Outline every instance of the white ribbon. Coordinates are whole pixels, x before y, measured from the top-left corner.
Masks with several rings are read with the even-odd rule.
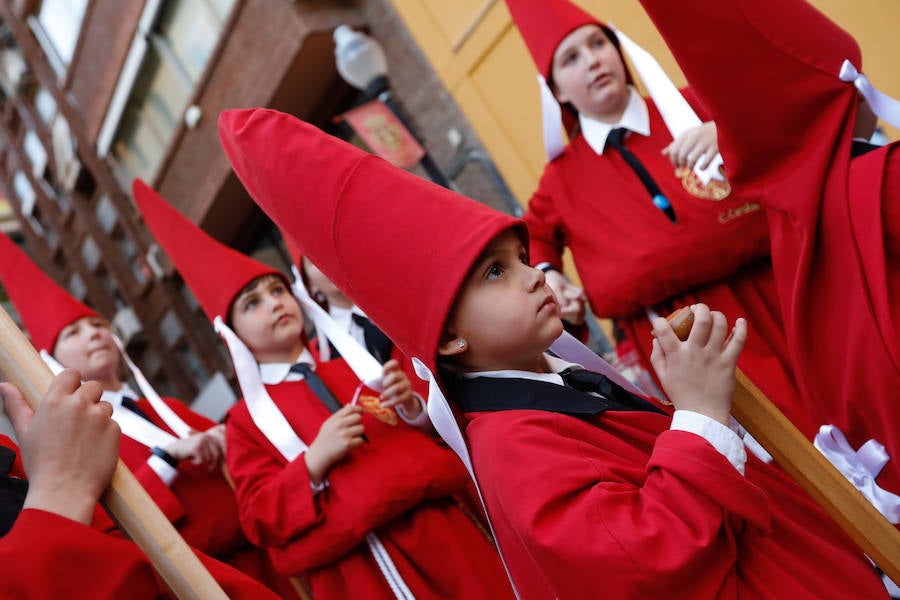
[[[841,81],[852,83],[865,98],[875,115],[884,121],[895,127],[900,127],[900,101],[890,97],[873,86],[866,76],[860,73],[849,60],[845,60],[840,67],[839,77]]]
[[[57,361],[50,353],[43,349],[38,353],[50,369],[54,376],[62,372],[65,368],[62,364]]]
[[[652,55],[637,44],[626,35],[610,25],[618,37],[623,52],[627,55],[648,91],[663,119],[673,139],[689,129],[699,126],[702,122]],[[564,146],[561,123],[561,108],[543,76],[538,75],[541,101],[544,146],[548,161],[552,161],[563,152]],[[721,155],[717,153],[706,168],[701,170],[695,167],[694,172],[705,186],[711,179],[724,180],[719,168],[723,163]]]
[[[224,322],[220,316],[216,316],[214,323],[215,330],[223,337],[230,353],[237,378],[249,413],[255,425],[282,455],[290,462],[308,449],[308,445],[299,437],[267,392],[261,378],[257,361],[245,344]],[[405,583],[387,551],[373,531],[366,535],[366,542],[387,583],[398,600],[414,600],[414,596]]]
[[[135,380],[142,394],[148,401],[156,413],[179,438],[185,439],[191,435],[192,428],[186,423],[164,402],[137,366],[130,358],[125,351],[124,346],[118,336],[112,334],[113,339]]]
[[[311,298],[303,283],[296,266],[292,266],[292,271],[294,275],[294,282],[291,287],[294,294],[315,326],[320,342],[320,348],[331,342],[360,380],[374,391],[383,391],[382,379],[383,367],[368,351],[364,346],[338,324],[334,320],[328,313]]]
[[[878,486],[875,479],[890,458],[881,444],[873,439],[868,440],[858,451],[854,451],[841,431],[836,426],[824,425],[820,429],[813,442],[815,446],[892,524],[900,524],[900,496],[886,490]]]
[[[500,542],[495,533],[485,501],[473,468],[465,439],[454,414],[439,385],[437,379],[428,367],[420,359],[413,357],[412,361],[417,375],[421,379],[428,382],[429,389],[427,407],[428,416],[438,434],[457,455],[463,463],[471,477],[484,510],[487,524],[496,543],[498,552],[516,598],[520,597],[500,546]]]

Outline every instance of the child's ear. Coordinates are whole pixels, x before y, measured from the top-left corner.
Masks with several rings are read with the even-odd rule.
[[[438,356],[453,356],[461,354],[467,351],[468,345],[464,339],[454,334],[444,331],[439,342],[438,351]]]

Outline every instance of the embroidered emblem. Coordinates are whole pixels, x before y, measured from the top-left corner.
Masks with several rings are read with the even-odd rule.
[[[692,169],[685,167],[679,167],[675,169],[675,176],[680,179],[685,190],[695,197],[713,201],[720,201],[728,197],[731,192],[731,188],[730,184],[727,180],[722,180],[712,179],[704,186]]]
[[[718,214],[718,220],[720,224],[724,224],[742,216],[758,211],[762,207],[757,203],[748,201],[744,204],[736,207],[731,207],[726,210],[722,211]]]
[[[398,417],[396,413],[393,409],[381,407],[380,399],[376,396],[361,394],[358,399],[358,404],[378,420],[390,426],[396,426],[398,423]]]

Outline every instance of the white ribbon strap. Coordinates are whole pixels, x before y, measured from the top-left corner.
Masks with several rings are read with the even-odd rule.
[[[273,445],[288,461],[292,461],[308,449],[308,445],[298,436],[267,392],[260,376],[258,364],[254,356],[242,341],[224,322],[220,316],[216,316],[214,323],[215,330],[224,338],[230,353],[237,378],[249,413],[255,425]],[[415,600],[383,545],[374,533],[370,532],[366,537],[367,544],[382,573],[398,600]]]
[[[661,115],[673,139],[678,137],[686,130],[700,126],[702,122],[653,56],[633,41],[628,36],[611,25],[619,40],[623,50],[630,60],[649,93]],[[708,166],[701,170],[695,167],[694,172],[705,186],[711,179],[724,180],[719,168],[723,163],[721,155],[717,153]]]
[[[544,147],[548,162],[553,160],[563,152],[565,144],[563,140],[561,107],[542,74],[537,75],[540,90],[542,125]]]
[[[309,317],[313,322],[320,339],[320,349],[324,340],[326,347],[329,340],[361,381],[375,391],[383,391],[382,381],[383,367],[368,351],[368,350],[339,325],[334,320],[329,314],[310,297],[295,266],[292,266],[295,281],[292,285],[292,291]]]
[[[122,434],[150,448],[157,446],[164,449],[179,439],[130,410],[120,405],[115,407],[112,417],[120,427]]]
[[[62,372],[65,368],[62,364],[57,361],[50,353],[43,349],[39,353],[41,357],[45,363],[50,369],[54,376]]]
[[[871,109],[877,117],[895,127],[900,127],[900,101],[890,97],[873,86],[866,76],[860,73],[849,60],[845,60],[840,67],[839,77],[841,81],[852,83],[866,99]]]
[[[470,475],[482,504],[489,528],[497,546],[497,549],[516,598],[520,597],[504,557],[500,543],[494,531],[486,505],[472,465],[471,460],[463,434],[459,427],[454,414],[439,385],[436,378],[429,368],[419,358],[411,358],[418,378],[428,382],[429,387],[427,407],[428,415],[437,433],[457,455],[463,463]]]
[[[836,426],[824,425],[820,429],[813,442],[815,446],[892,524],[900,524],[900,496],[886,490],[878,486],[875,479],[890,458],[881,444],[874,440],[869,440],[858,451],[854,451],[841,431]]]
[[[564,331],[550,347],[550,351],[566,361],[578,364],[587,369],[604,375],[614,382],[628,391],[640,395],[644,395],[641,391],[618,372],[615,368],[570,334]]]
[[[267,392],[259,374],[259,368],[254,356],[236,334],[217,316],[214,321],[215,330],[224,338],[232,359],[239,385],[252,420],[257,427],[288,461],[292,461],[309,447],[298,436]]]
[[[118,336],[112,334],[113,339],[135,380],[142,394],[148,401],[156,413],[179,438],[184,439],[190,436],[192,428],[179,417],[161,398],[137,366],[130,358],[125,351],[124,346]]]

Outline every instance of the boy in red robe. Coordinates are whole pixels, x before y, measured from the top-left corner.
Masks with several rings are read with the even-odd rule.
[[[310,258],[404,350],[435,372],[440,362],[451,398],[463,411],[471,459],[499,545],[521,598],[663,597],[684,598],[770,597],[775,598],[880,597],[885,593],[874,570],[862,554],[812,501],[778,469],[747,456],[728,418],[734,367],[747,331],[741,320],[728,341],[725,317],[698,304],[696,327],[686,342],[679,342],[663,320],[656,323],[655,366],[677,410],[670,416],[651,401],[628,392],[611,381],[543,353],[562,330],[558,308],[541,272],[528,266],[528,236],[523,223],[401,171],[283,113],[263,109],[225,112],[220,118],[220,136],[231,163],[255,200]],[[381,285],[388,275],[417,301],[400,302]],[[429,413],[439,400],[432,386]],[[370,259],[372,246],[380,248],[377,262]],[[391,198],[391,211],[383,210],[382,198]]]
[[[115,468],[120,435],[109,403],[99,401],[101,389],[95,382],[81,384],[78,372],[67,370],[53,380],[37,411],[32,411],[16,388],[8,383],[0,383],[0,399],[22,445],[21,451],[10,439],[0,435],[0,502],[0,564],[5,566],[0,579],[0,597],[42,599],[66,598],[90,600],[108,598],[156,599],[169,596],[147,557],[132,542],[104,534],[89,526],[98,499],[108,484]],[[219,562],[199,554],[202,562],[231,598],[276,598],[274,594],[261,585]],[[31,477],[25,481],[25,467]]]
[[[361,389],[360,381],[343,358],[318,363],[306,347],[302,313],[282,274],[217,242],[185,218],[142,182],[134,183],[135,198],[148,225],[227,342],[245,398],[231,409],[226,421],[227,465],[235,485],[244,530],[253,542],[266,548],[281,573],[303,577],[315,598],[503,598],[511,595],[496,549],[454,496],[465,492],[469,477],[451,452],[415,426],[428,423],[427,414],[396,362],[390,361],[384,366],[381,395],[364,389],[358,404],[351,402]]]

